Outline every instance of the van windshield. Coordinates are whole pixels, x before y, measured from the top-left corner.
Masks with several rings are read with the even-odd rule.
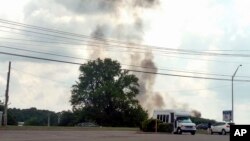
[[[191,119],[188,117],[178,117],[177,120],[178,121],[182,123],[192,123]]]

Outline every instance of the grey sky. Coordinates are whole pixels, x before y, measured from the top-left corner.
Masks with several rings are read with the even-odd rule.
[[[125,41],[135,42],[168,48],[179,49],[199,50],[203,51],[212,50],[236,50],[236,52],[218,52],[222,53],[250,54],[250,51],[238,51],[237,50],[250,50],[249,46],[250,22],[249,16],[250,10],[250,3],[246,0],[237,1],[237,0],[226,1],[222,0],[192,0],[188,1],[182,0],[163,0],[154,2],[149,0],[142,4],[138,1],[127,0],[122,2],[114,0],[105,1],[101,0],[91,1],[83,0],[71,1],[67,0],[63,1],[55,0],[50,1],[26,0],[15,1],[9,0],[0,6],[0,19],[4,19],[49,28],[80,34],[91,36],[96,27],[102,27],[105,37]],[[40,108],[54,110],[58,111],[71,108],[69,103],[70,91],[70,87],[78,79],[78,66],[40,61],[0,55],[0,96],[4,94],[7,65],[10,59],[13,63],[13,67],[18,70],[13,70],[10,93],[11,107],[27,108],[33,106]],[[156,76],[153,87],[150,91],[152,98],[157,99],[159,94],[165,102],[164,108],[180,108],[195,109],[202,112],[204,117],[222,120],[222,110],[227,110],[231,108],[231,82],[191,79],[175,77],[161,76]],[[239,69],[237,76],[249,76],[250,65],[249,58],[233,57],[202,56],[170,54],[160,54],[154,53],[152,60],[158,69],[158,72],[173,73],[160,70],[158,68],[165,68],[179,70],[232,75],[238,65],[243,63],[243,67]],[[22,44],[13,43],[13,40],[7,40],[0,38],[0,45],[7,45],[17,47],[24,47],[27,49],[37,50],[85,58],[90,58],[94,48],[83,45],[50,44],[21,41]],[[250,123],[249,98],[249,83],[235,82],[235,120],[239,123]],[[73,42],[77,44],[82,42],[50,37],[43,39],[26,32],[21,32],[0,27],[1,30],[19,33],[24,35],[9,33],[0,31],[0,37],[11,38],[16,38],[60,42]],[[109,52],[102,48],[102,53],[100,57],[111,57],[118,60],[123,64],[131,64],[131,56],[142,61],[146,54],[129,54],[126,52]],[[12,50],[0,48],[1,51],[6,51],[34,55],[34,53],[18,52]],[[35,54],[40,57],[48,57],[67,60],[66,58]],[[19,70],[38,75],[34,76],[16,71]],[[85,62],[84,61],[68,58],[69,60],[79,62]],[[235,79],[250,79],[246,77],[238,77]],[[153,103],[149,100],[145,105]],[[31,45],[24,45],[25,44],[34,44],[37,46]],[[187,74],[190,75],[199,75],[197,74]],[[48,80],[42,78],[48,78]]]

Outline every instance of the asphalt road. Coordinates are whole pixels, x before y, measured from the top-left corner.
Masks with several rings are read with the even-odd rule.
[[[10,130],[4,131],[5,130],[0,130],[0,141],[229,141],[229,137],[227,134],[226,136],[220,135],[211,135],[199,134],[193,135],[195,136],[189,134],[177,135],[167,134],[141,133],[134,131],[14,131]]]

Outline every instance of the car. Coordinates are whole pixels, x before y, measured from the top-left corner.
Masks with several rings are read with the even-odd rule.
[[[223,135],[227,135],[225,134],[230,133],[230,125],[234,125],[234,123],[230,122],[218,122],[214,124],[211,126],[211,134],[217,133]]]
[[[208,129],[208,124],[202,123],[203,124],[198,124],[196,127],[197,129],[206,130]]]
[[[82,122],[84,123],[79,123],[75,126],[86,127],[97,127],[99,126],[95,123],[91,122]]]

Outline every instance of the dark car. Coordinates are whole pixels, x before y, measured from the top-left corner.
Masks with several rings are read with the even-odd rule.
[[[202,123],[204,124],[199,124],[195,127],[198,129],[207,130],[208,128],[208,124]]]

